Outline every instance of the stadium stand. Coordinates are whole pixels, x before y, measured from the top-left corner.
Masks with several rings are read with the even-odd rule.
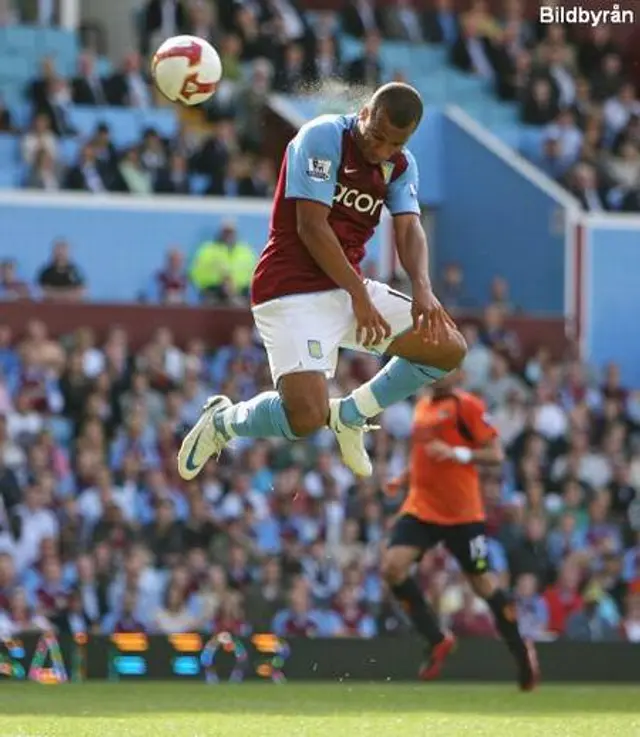
[[[186,485],[176,475],[175,454],[185,427],[193,423],[207,394],[220,390],[240,400],[270,385],[264,351],[248,329],[238,328],[228,346],[192,340],[186,345],[162,326],[142,346],[132,345],[126,330],[115,326],[104,335],[80,326],[72,335],[50,335],[42,321],[33,321],[21,335],[0,324],[0,636],[54,627],[61,632],[149,632],[224,631],[242,635],[265,628],[284,635],[392,636],[408,628],[403,614],[393,607],[377,570],[380,547],[396,506],[381,493],[383,484],[405,466],[413,405],[404,402],[384,412],[381,431],[369,438],[377,469],[372,480],[355,480],[339,462],[332,436],[323,432],[306,444],[236,443],[194,483]],[[464,369],[466,386],[486,398],[507,447],[508,459],[500,473],[483,478],[490,517],[492,566],[515,589],[523,627],[535,639],[573,638],[640,639],[632,620],[640,595],[640,445],[640,399],[637,390],[623,386],[613,363],[603,375],[580,360],[573,344],[554,359],[544,346],[530,356],[503,323],[512,306],[504,283],[487,297],[485,323],[463,326],[470,348]],[[317,57],[308,50],[325,38],[333,20],[325,15],[298,15],[287,44],[265,46],[269,19],[256,19],[247,8],[208,27],[239,72],[218,95],[198,136],[172,108],[147,107],[143,91],[137,105],[73,105],[71,84],[81,58],[77,36],[57,29],[12,25],[0,28],[0,93],[10,119],[0,137],[0,186],[130,191],[120,158],[157,188],[162,174],[182,172],[186,161],[192,192],[222,195],[269,194],[274,176],[245,123],[275,85],[288,93],[315,92],[321,69],[336,62],[337,48]],[[638,124],[629,90],[622,113],[608,92],[604,106],[606,148],[586,149],[589,98],[567,100],[573,120],[553,102],[552,128],[519,124],[525,109],[540,112],[540,78],[555,96],[575,83],[572,76],[550,79],[543,52],[552,43],[567,52],[567,40],[523,22],[522,54],[541,58],[539,77],[511,80],[518,88],[511,101],[498,100],[495,71],[484,79],[467,66],[454,17],[448,37],[435,17],[426,17],[423,29],[432,46],[385,38],[374,60],[384,79],[405,75],[419,87],[429,105],[459,104],[542,167],[566,181],[589,209],[596,190],[602,208],[636,209],[638,180],[610,154],[611,146],[629,162],[638,154]],[[463,635],[494,635],[482,603],[471,596],[455,564],[438,550],[420,563],[420,576],[443,621]],[[176,301],[195,302],[182,258],[169,254],[165,272],[159,272],[144,298],[161,300],[166,287]],[[344,355],[332,391],[342,394],[377,371],[376,358]],[[24,161],[25,137],[37,111],[49,113],[49,128],[34,132],[41,140],[54,136],[53,154],[36,156],[31,169]],[[17,278],[9,263],[3,265],[2,298],[21,298],[33,290],[36,274]],[[572,154],[556,172],[544,157],[572,126],[580,120]],[[362,75],[354,65],[367,42],[342,33],[339,40],[339,67]],[[100,58],[97,65],[107,100],[120,101],[116,68]],[[45,55],[53,61],[55,99],[32,77]],[[484,29],[496,27],[490,64],[496,64],[498,46],[511,38],[497,19],[484,18]],[[150,11],[138,18],[144,52],[158,29]],[[466,302],[460,280],[443,290],[452,311]],[[266,85],[262,97],[243,82],[246,69]],[[265,169],[260,188],[246,172],[258,161]],[[402,28],[388,18],[383,34],[402,36]],[[87,164],[99,171],[99,183],[80,175]],[[578,58],[584,59],[594,59],[587,41],[578,47]],[[593,182],[594,165],[611,179]],[[306,65],[302,71],[293,45],[300,45]],[[469,34],[475,21],[467,16],[459,21]],[[191,29],[186,15],[175,30]]]

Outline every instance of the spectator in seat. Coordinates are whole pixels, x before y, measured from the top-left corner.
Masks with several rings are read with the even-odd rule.
[[[101,167],[107,181],[111,182],[115,179],[118,161],[118,154],[115,146],[112,141],[110,129],[107,123],[101,122],[96,128],[94,135],[91,140],[91,144],[94,149],[97,161]]]
[[[21,143],[22,155],[23,160],[27,165],[32,166],[35,162],[37,156],[40,151],[47,151],[55,163],[58,158],[58,141],[56,136],[52,130],[49,117],[45,113],[40,113],[34,117],[30,131],[24,135]]]
[[[634,85],[630,83],[625,83],[620,88],[616,96],[607,100],[603,110],[604,120],[608,136],[612,140],[625,128],[632,117],[640,116],[640,103],[637,99]]]
[[[331,36],[322,36],[318,39],[315,57],[312,64],[311,75],[314,82],[319,83],[325,83],[340,76],[340,60],[335,38]]]
[[[23,299],[28,299],[30,296],[30,289],[26,282],[19,279],[16,269],[16,261],[9,259],[0,262],[0,299],[6,300]]]
[[[594,78],[602,68],[602,64],[606,56],[613,54],[616,55],[620,52],[617,43],[613,40],[611,27],[605,24],[599,24],[590,30],[590,37],[581,43],[578,50],[578,63],[581,73],[588,78]]]
[[[153,619],[153,631],[163,634],[169,634],[189,632],[197,628],[198,624],[189,610],[185,596],[177,584],[169,585],[165,598],[164,606],[156,613]]]
[[[549,611],[549,631],[561,636],[565,633],[567,621],[571,615],[582,610],[583,600],[579,592],[581,574],[579,566],[574,559],[569,558],[561,565],[557,582],[546,590],[544,595]]]
[[[78,163],[69,169],[64,180],[64,188],[69,190],[91,192],[95,194],[100,194],[108,191],[108,175],[102,164],[98,161],[94,147],[88,143],[82,147]]]
[[[517,580],[515,588],[515,596],[519,625],[523,636],[537,641],[547,639],[548,620],[549,618],[548,609],[545,599],[538,593],[538,582],[535,575],[527,573],[520,576]]]
[[[145,624],[137,617],[138,603],[139,596],[135,588],[131,587],[125,591],[122,599],[121,608],[116,612],[112,612],[105,617],[102,623],[102,629],[104,633],[143,633],[147,630]]]
[[[606,176],[614,187],[619,187],[626,191],[631,190],[640,186],[640,148],[629,141],[625,141],[620,147],[616,156],[606,152],[603,157],[604,161],[603,171]]]
[[[313,608],[308,589],[304,581],[299,581],[294,584],[289,597],[289,607],[276,613],[272,623],[272,631],[277,635],[283,637],[314,637],[333,636],[339,631],[339,625],[334,618],[329,619],[325,613]]]
[[[83,299],[85,294],[85,281],[77,265],[70,260],[69,247],[65,241],[56,241],[53,246],[51,259],[39,273],[37,281],[43,292],[45,299],[60,301],[79,301]]]
[[[185,266],[184,256],[181,250],[177,248],[171,248],[167,253],[164,267],[157,272],[154,276],[149,297],[151,301],[163,304],[185,304],[189,299],[189,285],[188,276]]]
[[[187,160],[180,153],[173,153],[170,158],[168,166],[159,170],[156,177],[155,181],[154,192],[162,194],[171,194],[190,195],[192,190],[189,176]]]
[[[119,185],[117,189],[137,195],[149,195],[153,193],[153,181],[151,173],[142,166],[139,148],[135,146],[129,149],[124,155],[118,168],[119,176]]]
[[[217,240],[204,243],[199,247],[190,271],[191,280],[203,297],[225,302],[237,295],[247,297],[256,260],[256,256],[251,246],[239,241],[235,224],[231,222],[223,223]]]
[[[141,51],[144,55],[148,54],[153,43],[188,32],[189,21],[186,7],[182,0],[149,0],[144,8],[141,21]]]
[[[73,636],[85,633],[99,633],[99,622],[95,619],[91,618],[84,608],[82,598],[79,590],[75,588],[68,593],[66,606],[60,609],[51,617],[51,621],[59,634]]]
[[[296,94],[302,92],[305,86],[309,81],[307,73],[304,50],[303,46],[297,43],[292,43],[285,46],[282,58],[276,66],[276,71],[274,77],[273,86],[276,91],[287,94]]]
[[[590,82],[584,78],[578,78],[576,81],[576,95],[574,103],[571,108],[578,126],[584,131],[589,121],[599,120],[600,116],[599,106],[593,101]]]
[[[108,105],[107,94],[104,82],[96,72],[95,58],[91,51],[83,51],[78,58],[78,72],[76,77],[72,81],[72,97],[74,104],[94,106]]]
[[[599,72],[593,76],[592,91],[594,99],[597,103],[608,99],[617,94],[624,81],[622,59],[618,54],[612,53],[606,55],[602,61],[601,68]]]
[[[559,111],[559,106],[551,83],[547,78],[541,77],[533,79],[531,84],[525,93],[521,106],[520,118],[522,122],[528,125],[538,126],[547,125],[557,118]]]
[[[211,628],[213,632],[218,633],[226,632],[236,637],[246,637],[250,635],[252,630],[251,624],[247,621],[243,604],[243,598],[241,593],[237,591],[228,591],[222,598],[216,615],[211,623]]]
[[[492,55],[492,49],[490,41],[480,33],[479,27],[476,16],[470,13],[464,16],[462,23],[462,33],[450,49],[450,61],[452,65],[461,71],[474,74],[483,79],[491,81],[495,80],[495,71],[491,61]]]
[[[352,61],[347,67],[345,77],[348,84],[356,86],[361,86],[374,89],[381,84],[382,76],[382,65],[379,54],[381,40],[380,35],[376,32],[368,32],[365,38],[364,51],[362,56]]]
[[[280,563],[277,558],[269,558],[263,562],[259,576],[258,581],[250,585],[246,594],[246,608],[255,624],[257,631],[268,631],[275,614],[286,606],[286,595]]]
[[[470,587],[465,585],[462,594],[462,606],[453,616],[451,622],[451,629],[458,637],[496,637],[495,627],[492,616],[484,602],[476,597]]]
[[[559,140],[553,137],[549,137],[543,140],[541,156],[534,160],[534,163],[549,177],[557,181],[561,180],[567,173],[571,167],[572,162],[566,160],[562,153],[562,148]]]
[[[424,28],[425,40],[430,43],[444,43],[448,46],[453,45],[457,39],[459,34],[459,28],[457,16],[453,7],[452,0],[436,0],[432,9],[426,11],[424,18]]]
[[[155,129],[151,128],[147,128],[144,132],[142,141],[140,147],[140,160],[143,167],[152,175],[152,179],[156,179],[158,172],[165,168],[168,162],[166,146],[163,141]]]
[[[376,4],[373,0],[347,0],[344,6],[341,17],[341,25],[343,32],[350,36],[357,38],[363,38],[369,33],[378,33],[381,27],[379,13]]]
[[[26,188],[48,191],[60,191],[62,184],[61,173],[60,168],[57,164],[55,159],[47,149],[39,149],[36,154],[33,164],[30,168],[25,184]]]
[[[464,273],[460,265],[456,263],[449,263],[444,268],[439,289],[439,297],[442,303],[445,308],[452,311],[472,307],[471,303],[465,292],[464,283]]]
[[[236,125],[238,138],[246,149],[256,152],[260,152],[264,141],[264,128],[262,124],[265,108],[272,90],[273,68],[270,62],[265,59],[257,59],[253,64],[249,81],[238,93],[237,100],[237,114]]]
[[[420,15],[414,6],[412,0],[397,0],[392,5],[388,5],[381,10],[382,20],[382,26],[385,37],[392,39],[416,43],[420,43],[424,41],[422,24]]]
[[[339,624],[340,630],[345,636],[368,638],[374,637],[377,633],[377,628],[375,620],[368,612],[362,601],[357,587],[344,585],[337,593],[332,609],[336,616],[336,620]]]
[[[126,106],[136,108],[150,108],[153,102],[151,93],[147,79],[142,71],[142,63],[139,53],[131,52],[125,57],[121,71],[114,74],[107,83],[108,96],[111,104],[118,106]]]
[[[585,163],[580,163],[569,173],[569,189],[572,193],[580,202],[582,206],[586,211],[593,212],[601,212],[608,209],[606,193],[604,188],[600,183],[598,175],[595,169],[592,165]]]
[[[273,166],[270,160],[266,158],[260,158],[238,182],[237,191],[238,196],[245,197],[251,197],[268,198],[273,194],[275,182]]]
[[[546,127],[544,134],[545,138],[555,138],[560,144],[563,159],[572,165],[579,160],[584,137],[582,131],[577,127],[573,113],[568,109],[564,109],[553,123]]]
[[[606,594],[596,582],[588,586],[583,597],[583,608],[573,613],[566,618],[565,635],[570,640],[591,642],[614,641],[621,639],[617,624],[612,624],[602,611],[602,606],[606,598]]]
[[[218,49],[220,41],[220,35],[216,21],[216,14],[217,6],[204,0],[195,0],[188,5],[187,12],[188,17],[186,25],[187,27],[186,33],[190,34],[207,41]],[[223,67],[226,77],[227,73],[226,68],[223,63]]]
[[[44,615],[34,611],[29,605],[25,589],[14,589],[11,595],[8,608],[0,611],[0,636],[4,638],[9,639],[19,634],[36,633],[51,631],[51,624]]]

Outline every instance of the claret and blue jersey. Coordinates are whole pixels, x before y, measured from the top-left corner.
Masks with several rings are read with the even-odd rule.
[[[252,300],[255,305],[289,294],[324,291],[337,287],[317,265],[298,235],[296,213],[296,200],[309,200],[330,206],[329,223],[340,241],[350,262],[357,268],[365,255],[365,247],[380,220],[384,205],[392,215],[408,213],[419,214],[417,165],[408,150],[402,150],[389,160],[379,165],[367,162],[362,155],[352,134],[357,119],[355,115],[324,115],[304,125],[288,146],[281,168],[275,195],[268,242],[257,266],[252,287]]]

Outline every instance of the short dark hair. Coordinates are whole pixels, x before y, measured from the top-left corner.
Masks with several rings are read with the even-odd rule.
[[[372,112],[383,109],[391,125],[397,128],[403,129],[412,125],[417,126],[423,116],[424,106],[420,95],[416,89],[407,84],[398,82],[394,82],[383,85],[375,92],[370,103]]]

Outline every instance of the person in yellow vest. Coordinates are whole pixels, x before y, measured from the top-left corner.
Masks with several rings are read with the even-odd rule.
[[[251,246],[238,240],[236,225],[232,222],[224,222],[216,240],[203,243],[196,252],[190,272],[192,282],[206,300],[227,303],[237,302],[241,298],[248,297],[250,284],[256,261],[256,254]]]

